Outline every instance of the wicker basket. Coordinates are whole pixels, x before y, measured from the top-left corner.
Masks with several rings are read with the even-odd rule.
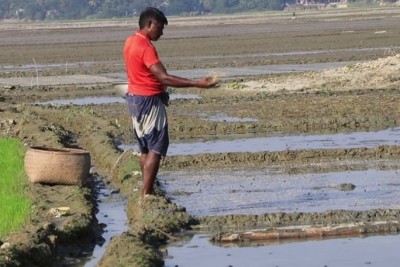
[[[25,170],[29,180],[33,183],[62,184],[65,185],[81,185],[84,183],[84,179],[88,176],[91,164],[90,153],[84,150],[79,149],[61,148],[35,147],[30,147],[25,154]]]

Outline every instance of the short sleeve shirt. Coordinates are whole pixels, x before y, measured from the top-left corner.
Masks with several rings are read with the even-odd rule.
[[[157,52],[150,39],[142,32],[139,30],[134,34],[126,39],[123,51],[126,71],[129,86],[128,87],[128,93],[135,95],[150,96],[158,94],[164,91],[164,85],[154,76],[150,70],[150,67],[155,64],[160,62]]]

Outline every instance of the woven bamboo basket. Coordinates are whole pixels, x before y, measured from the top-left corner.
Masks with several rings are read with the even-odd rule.
[[[27,151],[24,159],[25,171],[30,181],[33,183],[60,184],[65,185],[82,185],[87,177],[88,176],[91,164],[91,160],[90,153],[82,149],[60,148],[38,147],[30,147]]]

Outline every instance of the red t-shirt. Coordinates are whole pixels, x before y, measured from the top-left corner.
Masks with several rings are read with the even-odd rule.
[[[139,29],[135,34],[127,38],[123,51],[128,82],[128,93],[136,95],[149,96],[158,94],[164,91],[164,85],[160,83],[158,79],[153,75],[149,68],[153,65],[160,62],[157,52],[150,39],[142,32]]]

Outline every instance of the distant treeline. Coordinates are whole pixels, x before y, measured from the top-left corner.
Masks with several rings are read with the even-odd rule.
[[[0,0],[0,19],[18,19],[41,20],[72,19],[103,18],[126,17],[139,14],[142,9],[148,6],[160,8],[166,15],[193,15],[209,13],[233,13],[252,10],[276,10],[283,9],[286,3],[295,3],[297,0]]]

